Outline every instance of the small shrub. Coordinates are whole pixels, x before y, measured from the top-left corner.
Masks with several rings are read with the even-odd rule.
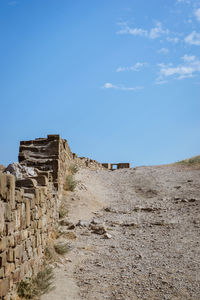
[[[67,253],[68,251],[69,253],[70,247],[67,243],[59,243],[54,245],[55,250],[58,254],[63,255]]]
[[[59,218],[61,219],[65,217],[68,213],[68,211],[62,204],[59,209]]]
[[[71,174],[74,174],[78,172],[78,166],[74,164],[72,164],[71,166],[70,164],[69,170]]]
[[[53,256],[53,252],[52,248],[48,246],[49,247],[46,247],[44,252],[46,260],[47,259],[48,260],[52,260]]]
[[[50,267],[46,267],[45,269],[39,272],[33,281],[34,284],[37,288],[39,296],[40,295],[42,295],[53,289],[52,285],[54,278],[53,269]]]
[[[67,191],[74,191],[75,188],[77,184],[76,180],[73,178],[73,175],[67,175],[65,181],[64,185],[64,189]]]
[[[23,280],[19,283],[17,291],[18,295],[19,296],[25,299],[36,299],[45,293],[53,289],[52,285],[54,277],[53,273],[53,269],[49,267],[45,267],[42,271],[38,272],[38,273],[36,277]]]
[[[31,279],[27,279],[23,280],[19,283],[17,291],[18,295],[19,296],[26,299],[33,299],[36,295],[37,297],[37,291],[36,293],[35,287],[34,287],[32,282]]]

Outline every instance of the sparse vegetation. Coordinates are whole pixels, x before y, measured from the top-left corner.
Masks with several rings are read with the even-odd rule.
[[[60,205],[59,212],[59,218],[61,219],[65,217],[66,217],[67,213],[68,215],[68,210],[62,205]]]
[[[53,251],[52,247],[48,246],[45,248],[44,255],[45,253],[45,257],[48,261],[51,260],[52,260],[53,256]]]
[[[19,296],[25,299],[36,299],[45,293],[53,289],[52,285],[54,277],[53,273],[53,269],[49,267],[45,267],[43,270],[38,273],[36,277],[26,279],[20,282],[18,286],[17,292]]]
[[[71,166],[70,164],[69,170],[72,175],[78,172],[78,166],[74,164],[72,164]]]
[[[77,182],[74,178],[73,175],[67,175],[65,181],[64,185],[64,189],[67,191],[74,191],[75,188],[77,184]]]
[[[200,155],[198,156],[197,156],[187,159],[177,162],[178,164],[187,165],[200,165]]]
[[[68,253],[70,249],[70,245],[66,243],[60,243],[62,242],[55,244],[54,246],[55,250],[58,254],[63,255],[67,253],[67,251]]]

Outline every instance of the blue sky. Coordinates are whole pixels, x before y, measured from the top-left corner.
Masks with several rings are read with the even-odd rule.
[[[48,134],[59,133],[61,137],[67,139],[72,150],[81,156],[87,156],[102,162],[130,162],[134,165],[148,165],[169,163],[199,154],[200,150],[200,1],[192,0],[89,0],[15,0],[0,0],[0,100],[1,114],[0,121],[1,131],[0,164],[7,164],[17,160],[19,141],[43,137]]]

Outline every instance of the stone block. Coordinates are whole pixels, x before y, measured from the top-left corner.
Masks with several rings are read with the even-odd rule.
[[[3,266],[1,269],[0,267],[0,279],[4,278],[5,275],[4,268]]]
[[[7,237],[4,237],[0,238],[0,253],[4,251],[5,249],[6,251],[7,245]]]
[[[6,296],[6,294],[8,294],[10,286],[10,282],[9,278],[6,278],[0,281],[0,297]]]
[[[24,262],[28,260],[28,256],[26,251],[24,249],[22,257],[22,261]]]
[[[5,276],[7,277],[11,275],[11,273],[13,273],[15,269],[15,264],[13,263],[6,263],[5,268]]]
[[[10,247],[14,247],[15,245],[15,240],[13,234],[12,236],[8,236],[7,240],[9,248]]]
[[[7,257],[7,261],[9,262],[13,262],[14,260],[14,258],[13,249],[11,248],[8,249]]]
[[[15,231],[19,229],[21,224],[21,209],[19,208],[17,209],[15,209],[13,213],[13,219]]]
[[[33,178],[37,181],[38,186],[48,186],[48,178],[46,176],[42,175],[39,175],[36,177]]]
[[[9,222],[12,221],[12,216],[11,207],[10,203],[4,203],[4,217],[5,221]]]
[[[38,188],[36,188],[35,191],[35,203],[37,206],[40,202],[40,192]]]
[[[13,222],[7,222],[5,223],[6,235],[12,235],[14,232],[14,226]]]
[[[23,245],[19,245],[17,246],[13,249],[14,255],[14,260],[16,261],[18,259],[21,261],[23,254],[24,248],[23,250]]]
[[[0,174],[0,197],[5,200],[7,196],[7,177],[8,175],[1,173]]]
[[[19,231],[14,234],[15,246],[21,244],[22,240],[22,233]]]
[[[19,190],[15,190],[15,196],[16,202],[20,203],[23,202],[24,193],[24,189],[20,188]]]
[[[25,207],[26,221],[26,227],[29,227],[30,225],[31,217],[30,212],[31,214],[30,209],[30,199],[26,199],[25,202]]]
[[[4,251],[4,252],[0,254],[0,268],[5,267],[7,260],[7,251]]]
[[[23,187],[28,188],[32,188],[37,186],[37,181],[33,179],[29,178],[25,178],[27,179],[21,179],[16,181],[16,187],[23,188]]]
[[[21,269],[19,267],[18,269],[14,271],[13,276],[13,281],[14,283],[18,283],[21,279],[21,275],[20,277],[21,273]]]
[[[15,177],[12,175],[7,175],[7,200],[10,204],[11,205],[11,209],[14,209],[15,207]]]
[[[27,239],[28,237],[28,230],[26,229],[21,232],[22,239],[23,241]]]
[[[3,201],[0,200],[0,235],[3,233],[4,229],[5,222],[4,217],[4,205]]]

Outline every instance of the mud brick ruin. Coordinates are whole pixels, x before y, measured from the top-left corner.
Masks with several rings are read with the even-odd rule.
[[[16,290],[16,284],[26,277],[32,276],[37,274],[42,264],[44,256],[44,253],[47,243],[53,238],[55,226],[59,218],[59,210],[62,194],[64,181],[68,172],[70,165],[74,164],[80,167],[86,167],[94,170],[107,168],[112,170],[112,164],[103,165],[94,160],[85,157],[79,158],[76,154],[72,153],[66,140],[61,139],[59,135],[48,135],[47,138],[40,138],[33,140],[20,142],[19,157],[20,166],[30,167],[34,169],[35,175],[19,179],[14,176],[3,171],[3,165],[0,169],[0,299],[9,299],[11,292]],[[117,168],[126,167],[130,165],[118,164]]]

